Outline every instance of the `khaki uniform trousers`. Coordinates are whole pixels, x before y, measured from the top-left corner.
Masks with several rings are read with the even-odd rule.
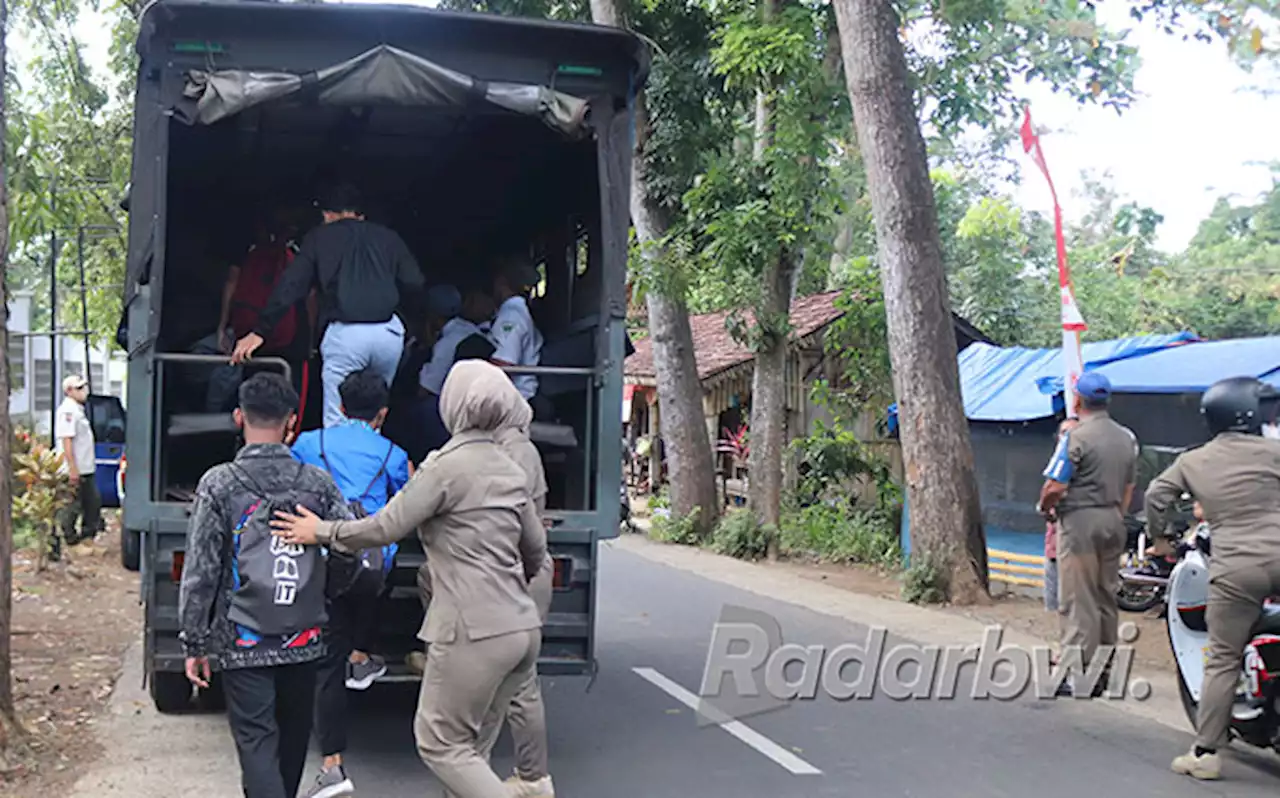
[[[1242,655],[1250,640],[1253,627],[1261,615],[1263,602],[1268,596],[1280,593],[1280,561],[1236,568],[1221,574],[1211,574],[1206,619],[1210,641],[1200,704],[1197,711],[1197,746],[1213,749],[1225,747],[1242,664]]]
[[[1127,538],[1122,516],[1118,508],[1091,507],[1072,510],[1062,516],[1062,529],[1057,541],[1060,611],[1063,620],[1062,655],[1072,646],[1080,646],[1084,663],[1087,667],[1100,645],[1116,645],[1118,641],[1118,607],[1119,569]]]
[[[505,705],[500,703],[486,715],[482,724],[477,747],[487,763],[505,722],[510,723],[518,777],[527,781],[535,781],[548,775],[549,759],[545,711],[536,670],[536,654],[535,667],[520,681],[514,694]],[[552,597],[553,567],[549,557],[546,564],[530,584],[530,592],[542,621],[546,621]],[[417,581],[424,610],[429,606],[431,593],[429,571],[425,562],[418,570]]]

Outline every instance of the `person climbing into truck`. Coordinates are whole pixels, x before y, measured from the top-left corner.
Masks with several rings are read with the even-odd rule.
[[[316,697],[316,730],[323,760],[321,771],[304,798],[332,798],[354,794],[354,787],[344,768],[343,753],[347,747],[347,689],[366,690],[386,672],[385,660],[369,653],[377,627],[377,613],[384,580],[397,552],[395,542],[378,551],[376,574],[362,568],[356,581],[362,584],[336,586],[332,593],[348,588],[329,602],[328,652],[320,667]],[[380,375],[367,369],[349,375],[340,386],[345,422],[339,426],[302,433],[293,447],[293,455],[301,462],[323,468],[331,474],[348,502],[358,504],[352,516],[375,515],[410,479],[413,469],[405,451],[384,437],[380,431],[387,414],[388,390]]]
[[[324,192],[318,203],[324,222],[304,235],[298,253],[272,292],[255,328],[237,341],[230,360],[234,366],[255,355],[282,316],[314,286],[318,291],[320,307],[318,325],[324,329],[321,342],[324,427],[335,426],[343,422],[339,386],[346,376],[367,367],[374,369],[390,387],[403,352],[406,326],[397,313],[403,303],[410,316],[420,317],[425,282],[418,264],[402,238],[391,229],[365,219],[359,192],[352,185],[340,184]]]
[[[295,422],[298,396],[283,375],[259,372],[241,384],[235,418],[246,443],[232,462],[213,466],[199,480],[189,521],[179,595],[179,613],[187,679],[200,688],[209,688],[213,672],[220,672],[231,732],[237,748],[245,798],[295,798],[302,776],[312,727],[317,667],[325,649],[321,631],[326,622],[326,568],[319,546],[281,546],[273,536],[268,521],[278,509],[305,506],[323,519],[349,520],[352,513],[332,477],[321,469],[297,462],[283,442],[287,429]]]

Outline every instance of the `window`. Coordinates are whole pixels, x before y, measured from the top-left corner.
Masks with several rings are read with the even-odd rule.
[[[33,388],[35,392],[34,410],[47,412],[52,409],[51,401],[52,381],[52,361],[46,359],[34,361],[34,383]]]
[[[20,392],[26,389],[25,356],[25,338],[18,338],[10,337],[8,344],[8,350],[11,390],[15,392]]]
[[[104,367],[101,363],[93,363],[91,366],[91,383],[95,391],[104,391],[106,388],[106,383]]]
[[[124,394],[124,386],[122,381],[114,380],[110,382],[110,395],[123,398]]]

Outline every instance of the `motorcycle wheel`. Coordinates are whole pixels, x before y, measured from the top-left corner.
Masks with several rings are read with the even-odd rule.
[[[1119,609],[1129,612],[1141,613],[1147,611],[1160,602],[1160,594],[1158,588],[1146,586],[1128,585],[1122,582],[1117,592],[1117,602]]]

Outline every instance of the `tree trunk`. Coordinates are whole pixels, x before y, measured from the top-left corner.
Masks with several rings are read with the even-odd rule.
[[[7,267],[8,263],[8,199],[6,187],[5,153],[0,147],[0,300],[4,305],[4,316],[0,328],[0,465],[4,465],[0,472],[0,768],[5,762],[4,752],[21,729],[16,717],[13,691],[11,646],[13,530],[12,519],[12,431],[9,411],[10,381],[8,351]],[[7,0],[0,0],[0,143],[6,140],[6,96],[5,92],[7,48],[4,39],[8,18]]]
[[[889,343],[899,414],[914,557],[933,561],[940,569],[940,587],[953,603],[985,602],[988,594],[986,550],[972,450],[960,393],[955,340],[946,288],[936,208],[928,170],[926,151],[911,91],[897,14],[888,0],[835,0],[848,88],[871,196],[885,300]]]
[[[716,488],[713,454],[703,412],[702,391],[698,374],[687,305],[684,297],[650,289],[648,293],[649,330],[662,420],[662,440],[668,463],[672,517],[684,517],[698,510],[697,525],[704,535],[714,527],[720,511]],[[636,102],[635,117],[636,141],[632,164],[631,189],[631,218],[646,258],[660,259],[651,247],[666,235],[669,224],[657,203],[650,199],[643,153],[648,137],[648,115],[642,96]],[[626,28],[626,23],[615,0],[591,0],[592,19],[597,24]],[[651,485],[655,490],[658,473],[651,474]]]
[[[788,322],[796,269],[795,255],[789,247],[782,247],[777,257],[768,262],[761,277],[761,288],[756,323],[763,333],[755,355],[749,429],[749,504],[757,522],[772,528],[767,545],[767,555],[770,560],[777,560],[777,530],[780,520],[783,479],[783,452],[785,448],[787,421],[786,367],[790,338]],[[776,128],[772,96],[761,90],[757,95],[755,121],[756,139],[755,156],[759,160],[772,145]],[[782,0],[762,0],[761,14],[766,21],[773,20],[781,10]]]

